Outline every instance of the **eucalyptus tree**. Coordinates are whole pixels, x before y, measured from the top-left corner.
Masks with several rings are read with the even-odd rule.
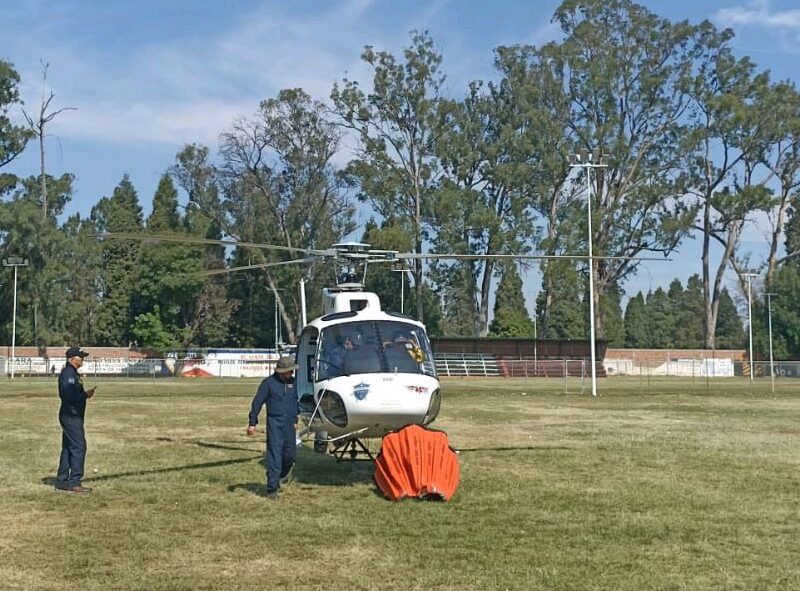
[[[465,99],[461,101],[441,101],[441,130],[436,148],[442,171],[440,190],[432,196],[431,218],[439,228],[433,242],[439,251],[472,254],[522,254],[530,252],[535,241],[534,211],[525,189],[532,166],[529,145],[519,138],[520,119],[513,104],[513,96],[501,85],[473,82]],[[488,330],[488,307],[496,263],[492,260],[434,265],[437,285],[447,291],[448,315],[451,323],[463,323],[461,334],[485,336]]]
[[[23,151],[28,141],[33,135],[30,129],[14,124],[9,116],[11,108],[21,104],[18,87],[21,78],[12,64],[0,59],[0,170],[7,165]],[[16,177],[0,172],[0,196],[4,195],[15,183]]]
[[[343,178],[334,167],[332,161],[340,146],[342,130],[328,118],[327,108],[300,89],[281,90],[277,97],[263,101],[256,117],[239,121],[223,135],[221,152],[226,183],[224,205],[227,218],[226,233],[238,239],[279,245],[291,248],[326,248],[351,231],[353,211],[346,192]],[[287,266],[263,270],[265,281],[275,298],[290,341],[294,342],[300,325],[298,283],[302,277],[309,279],[312,298],[318,299],[313,288],[331,280],[328,268],[321,267]],[[276,262],[287,258],[271,251],[253,250],[246,255],[256,262]]]
[[[759,106],[772,116],[767,122],[770,127],[766,135],[768,139],[760,155],[763,164],[770,172],[775,184],[774,200],[769,211],[771,228],[769,253],[767,257],[766,286],[771,286],[780,258],[779,248],[793,198],[800,189],[800,94],[791,83],[783,82],[768,87],[766,99],[759,102]]]
[[[770,201],[769,189],[752,183],[754,169],[763,152],[764,141],[770,128],[764,104],[758,100],[768,82],[766,74],[756,75],[754,64],[747,58],[735,58],[730,44],[733,34],[730,30],[719,31],[711,23],[703,22],[695,30],[693,69],[686,78],[690,104],[687,114],[687,131],[683,143],[685,158],[682,180],[688,194],[700,211],[695,226],[702,236],[702,263],[705,347],[714,349],[723,278],[730,263],[736,264],[737,250],[742,233],[756,210],[768,208]],[[724,251],[713,273],[710,253],[712,240],[720,245]]]
[[[440,70],[442,59],[427,32],[413,32],[410,46],[404,50],[402,60],[387,52],[376,51],[370,46],[365,47],[361,57],[373,70],[371,89],[364,91],[358,81],[344,79],[341,85],[335,83],[331,97],[343,128],[355,134],[357,140],[356,157],[348,165],[348,172],[357,185],[359,200],[371,202],[378,214],[385,218],[394,218],[406,224],[413,238],[413,251],[422,254],[426,230],[430,229],[429,219],[425,217],[438,186],[441,169],[436,153],[439,112],[438,108],[444,77]],[[416,298],[416,317],[423,320],[423,265],[421,259],[415,259],[413,272]]]
[[[571,115],[564,70],[553,56],[560,51],[560,44],[550,44],[542,48],[527,46],[500,47],[496,49],[495,66],[501,76],[498,94],[503,97],[509,111],[513,133],[504,132],[503,138],[510,145],[506,151],[512,155],[509,163],[514,165],[517,198],[528,211],[533,211],[544,228],[538,246],[544,255],[574,254],[579,251],[581,242],[569,228],[575,217],[577,187],[569,182],[568,152],[575,141],[570,123]],[[541,263],[542,289],[537,301],[539,336],[556,339],[555,335],[576,334],[586,326],[579,310],[586,308],[578,293],[569,292],[581,282],[575,262],[563,260],[546,260]],[[571,314],[564,306],[577,305],[577,314]],[[557,317],[557,325],[551,332],[552,319]],[[525,237],[528,242],[534,237],[529,231]]]
[[[551,68],[560,73],[568,93],[570,138],[575,142],[568,148],[598,149],[611,154],[608,168],[592,176],[593,243],[595,256],[635,256],[644,253],[671,253],[689,231],[694,212],[680,201],[683,191],[676,179],[680,164],[681,120],[687,105],[684,81],[692,62],[692,28],[685,22],[673,23],[628,0],[567,0],[555,11],[555,19],[561,27],[565,40],[546,46]],[[629,259],[592,261],[591,270],[595,278],[595,307],[613,285],[620,285],[637,269],[637,261]],[[596,334],[605,336],[604,318],[599,314]],[[575,226],[581,235],[586,235],[585,214]]]

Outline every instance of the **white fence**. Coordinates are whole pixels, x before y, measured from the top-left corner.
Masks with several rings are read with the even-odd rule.
[[[734,362],[730,359],[681,359],[665,361],[661,363],[642,364],[630,359],[607,359],[603,362],[608,375],[637,375],[687,377],[734,377]]]
[[[275,360],[231,359],[195,359],[87,358],[80,371],[89,376],[146,377],[265,377],[274,372]],[[438,375],[452,377],[518,377],[533,378],[544,377],[557,378],[562,377],[585,378],[591,376],[591,365],[586,359],[538,360],[524,359],[518,360],[498,359],[491,355],[469,354],[436,355],[435,362]],[[750,363],[734,362],[729,359],[682,359],[659,362],[644,363],[626,359],[607,359],[598,367],[600,376],[715,378],[749,377],[751,372]],[[21,376],[42,376],[58,374],[64,365],[63,359],[48,359],[40,357],[16,357],[13,366],[14,374]],[[800,361],[776,361],[772,366],[775,378],[800,378]],[[754,362],[753,367],[753,378],[771,378],[770,364],[766,362]],[[0,356],[0,375],[10,375],[12,367],[9,358]]]

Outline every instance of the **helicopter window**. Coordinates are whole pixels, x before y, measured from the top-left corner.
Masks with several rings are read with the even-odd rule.
[[[351,311],[359,311],[364,310],[367,306],[367,300],[350,300],[350,307]]]
[[[320,320],[327,321],[335,320],[339,319],[352,317],[356,316],[356,311],[347,311],[345,312],[337,312],[323,316]]]
[[[435,372],[431,348],[427,336],[422,328],[413,324],[394,321],[358,321],[331,326],[322,331],[322,343],[318,368],[318,379],[324,380],[343,375],[353,375],[367,373],[407,373],[422,374],[434,376]]]

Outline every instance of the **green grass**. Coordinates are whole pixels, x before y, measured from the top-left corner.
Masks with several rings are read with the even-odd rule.
[[[742,380],[698,381],[661,378],[644,385],[638,378],[601,380],[602,397],[579,396],[580,382],[571,382],[565,396],[563,380],[445,380],[442,412],[435,426],[448,431],[452,445],[460,450],[462,481],[451,503],[387,502],[375,491],[370,463],[341,464],[302,448],[295,481],[277,503],[264,498],[263,440],[244,436],[248,408],[257,380],[102,380],[87,413],[87,484],[96,492],[83,498],[54,492],[51,484],[60,448],[55,381],[13,380],[0,383],[0,462],[5,484],[0,511],[0,587],[4,589],[470,589],[800,589],[800,382],[780,381],[775,396]]]

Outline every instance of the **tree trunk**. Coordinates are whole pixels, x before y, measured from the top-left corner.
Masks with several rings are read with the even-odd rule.
[[[486,260],[484,264],[484,269],[482,278],[480,300],[478,315],[479,323],[478,332],[478,336],[485,337],[488,333],[488,318],[489,296],[492,272],[493,272],[494,262],[490,260]]]
[[[41,176],[41,193],[42,205],[43,221],[46,221],[47,217],[47,205],[48,201],[47,196],[47,188],[45,170],[45,160],[44,137],[44,126],[43,124],[39,131],[40,156]]]
[[[716,314],[712,304],[713,300],[710,289],[710,263],[709,259],[710,245],[710,200],[707,196],[704,202],[703,237],[702,264],[703,284],[704,322],[704,341],[706,349],[715,349],[715,340]]]

